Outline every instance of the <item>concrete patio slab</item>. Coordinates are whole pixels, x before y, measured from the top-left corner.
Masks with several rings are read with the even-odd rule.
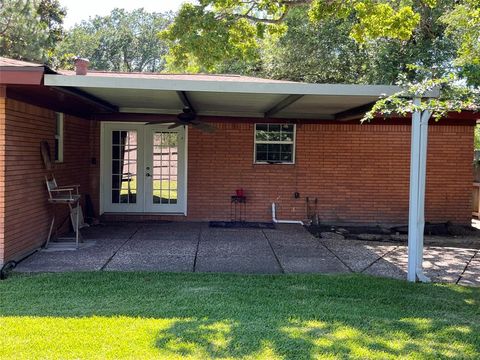
[[[194,256],[174,255],[162,255],[146,253],[133,253],[121,252],[123,253],[116,254],[114,258],[106,265],[105,270],[112,271],[149,271],[172,272],[192,272],[194,264]]]
[[[230,272],[253,273],[280,273],[282,270],[266,238],[261,229],[237,229],[207,228],[202,231],[198,250],[195,271],[202,272]]]
[[[348,240],[338,240],[320,239],[318,240],[338,257],[354,272],[362,272],[374,263],[390,252],[396,249],[399,246],[395,244],[388,244],[376,242]]]
[[[261,256],[249,254],[231,254],[226,256],[205,256],[197,258],[195,269],[196,272],[220,272],[231,273],[272,274],[281,273],[282,271],[278,263],[273,255],[269,256]]]
[[[436,282],[449,282],[456,283],[459,279],[469,261],[477,250],[471,249],[440,247],[426,247],[424,251],[424,271],[426,275]],[[397,249],[387,254],[364,271],[364,273],[379,276],[386,276],[401,279],[406,279],[408,264],[408,258],[407,254],[408,250],[406,246],[399,246]]]
[[[127,240],[121,239],[97,239],[95,245],[74,251],[57,251],[53,252],[43,251],[39,251],[21,262],[16,266],[15,271],[22,272],[57,272],[80,271],[96,271],[101,270],[104,265]]]
[[[150,223],[144,224],[138,228],[138,229],[132,237],[132,240],[171,240],[180,241],[184,240],[193,241],[198,241],[198,237],[201,230],[206,227],[206,223],[194,223],[186,222],[184,223],[158,223],[160,224]]]
[[[128,239],[136,233],[141,226],[140,224],[132,223],[109,223],[83,228],[81,231],[82,237],[85,239]]]
[[[120,271],[133,271],[138,270],[176,272],[225,272],[248,273],[339,273],[358,272],[372,275],[406,279],[407,267],[407,246],[398,244],[368,241],[316,239],[303,226],[282,224],[273,229],[210,228],[207,223],[186,223],[110,223],[81,230],[84,238],[92,243],[74,251],[39,251],[18,264],[14,271],[24,272],[99,271],[103,270]],[[480,286],[480,256],[478,248],[426,246],[424,254],[425,273],[434,281],[455,283],[472,286]]]
[[[465,270],[458,282],[458,284],[462,285],[473,286],[480,286],[480,251],[477,251],[474,257],[470,261],[468,266]]]
[[[303,227],[299,225],[293,225],[281,224],[277,229],[273,230],[268,229],[263,231],[270,243],[285,273],[345,273],[351,271],[345,265]]]

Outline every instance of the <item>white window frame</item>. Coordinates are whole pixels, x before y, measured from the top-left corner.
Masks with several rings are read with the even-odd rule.
[[[296,158],[296,124],[288,123],[255,123],[254,126],[254,152],[253,150],[254,155],[253,164],[265,164],[269,165],[273,164],[284,165],[294,165]],[[290,162],[280,161],[276,162],[262,161],[257,161],[257,144],[292,144],[292,161]],[[256,137],[257,125],[293,125],[293,141],[257,141]]]
[[[59,112],[55,112],[55,139],[58,143],[58,147],[57,151],[59,151],[54,154],[56,164],[57,163],[62,163],[64,160],[64,113]]]

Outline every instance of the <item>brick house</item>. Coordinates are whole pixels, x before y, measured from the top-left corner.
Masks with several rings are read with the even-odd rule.
[[[272,221],[271,204],[277,203],[277,216],[282,219],[303,220],[307,219],[306,198],[318,199],[317,212],[321,221],[339,223],[371,223],[406,224],[408,220],[411,118],[379,119],[362,125],[358,120],[379,96],[399,91],[395,86],[333,85],[309,84],[253,78],[233,75],[184,75],[117,73],[87,71],[79,65],[76,71],[54,71],[42,65],[0,58],[0,264],[20,257],[43,244],[48,232],[51,208],[48,203],[44,177],[47,173],[40,155],[40,141],[48,140],[55,162],[53,171],[60,184],[80,184],[81,192],[91,198],[95,215],[120,220],[126,219],[190,221],[231,220],[231,197],[237,189],[243,189],[246,197],[246,221]],[[471,217],[471,199],[473,136],[476,114],[460,113],[431,124],[429,131],[425,215],[427,221],[469,224]],[[185,107],[194,110],[198,117],[195,122],[208,125],[171,127]]]

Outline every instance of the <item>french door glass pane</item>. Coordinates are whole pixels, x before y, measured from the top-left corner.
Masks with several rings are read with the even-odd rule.
[[[153,171],[152,175],[153,179],[153,193],[152,200],[153,204],[177,204],[178,196],[177,192],[178,168],[178,133],[172,132],[155,132],[153,135]]]
[[[113,130],[112,135],[112,197],[111,199],[112,203],[118,203],[125,204],[136,203],[137,185],[137,157],[138,153],[137,132],[136,130],[123,131]]]

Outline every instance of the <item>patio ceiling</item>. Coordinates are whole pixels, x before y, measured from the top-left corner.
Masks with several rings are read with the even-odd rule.
[[[231,75],[165,75],[96,73],[92,72],[86,76],[45,74],[44,84],[59,89],[80,94],[86,98],[103,105],[104,109],[111,112],[155,114],[178,114],[189,101],[199,115],[216,116],[290,118],[301,119],[348,120],[360,116],[381,96],[392,94],[400,90],[395,86],[371,85],[312,84],[262,79]]]

